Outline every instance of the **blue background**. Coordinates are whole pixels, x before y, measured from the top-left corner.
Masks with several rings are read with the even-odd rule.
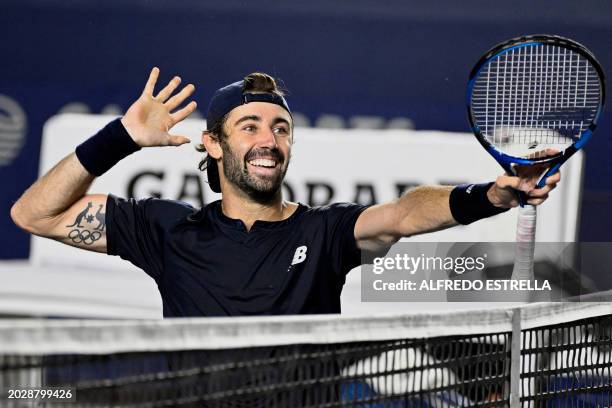
[[[289,90],[291,109],[306,115],[313,125],[322,114],[337,114],[347,119],[356,115],[411,118],[416,128],[469,132],[465,109],[464,94],[469,70],[483,52],[498,42],[523,34],[552,33],[569,37],[587,45],[607,69],[607,75],[612,78],[612,3],[604,0],[577,1],[573,0],[496,2],[486,1],[405,1],[401,0],[285,1],[241,1],[161,0],[107,1],[0,0],[0,93],[17,101],[26,112],[28,126],[26,144],[11,165],[0,167],[0,258],[27,258],[30,238],[14,226],[9,217],[10,206],[37,177],[42,126],[48,118],[73,101],[85,103],[94,114],[113,103],[125,110],[140,92],[151,66],[160,66],[163,83],[176,73],[197,86],[195,97],[203,113],[213,90],[258,69],[282,78]],[[609,241],[612,228],[612,183],[608,154],[611,150],[612,117],[605,111],[601,126],[586,148],[587,153],[580,233],[582,241]]]

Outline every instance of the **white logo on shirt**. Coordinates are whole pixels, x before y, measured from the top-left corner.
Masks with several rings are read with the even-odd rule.
[[[301,246],[296,249],[291,265],[295,265],[301,263],[306,259],[307,247],[308,246]]]

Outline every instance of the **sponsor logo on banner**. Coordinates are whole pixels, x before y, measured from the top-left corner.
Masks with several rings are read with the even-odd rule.
[[[198,172],[184,172],[177,177],[167,175],[168,171],[147,169],[132,174],[128,179],[125,191],[126,197],[143,197],[170,198],[187,202],[198,207],[203,207],[209,200],[205,200],[205,176]],[[339,197],[338,186],[329,181],[313,181],[307,180],[300,184],[290,180],[285,180],[282,185],[283,197],[290,201],[300,201],[312,206],[326,205],[343,198]],[[361,183],[350,184],[351,197],[350,201],[364,205],[374,205],[382,201],[376,183]],[[408,190],[422,184],[424,182],[413,180],[414,181],[388,182],[397,198]],[[168,190],[168,185],[175,185],[176,194],[168,196],[163,193]]]

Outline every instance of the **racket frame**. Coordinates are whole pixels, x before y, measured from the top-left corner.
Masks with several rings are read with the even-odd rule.
[[[514,165],[533,165],[545,163],[551,163],[549,167],[537,184],[537,188],[543,187],[547,178],[558,170],[560,166],[588,141],[596,127],[604,107],[605,95],[605,75],[600,64],[591,52],[579,43],[560,36],[540,34],[514,38],[494,46],[481,57],[470,73],[467,92],[467,104],[468,116],[473,132],[480,143],[503,168],[508,174],[517,175]],[[587,59],[597,72],[601,87],[599,97],[599,105],[592,122],[588,126],[574,142],[563,151],[557,154],[545,157],[528,158],[511,156],[502,152],[486,139],[480,128],[476,123],[471,105],[474,86],[482,70],[492,61],[504,54],[514,49],[539,45],[553,45],[565,48],[582,56]],[[517,191],[520,205],[517,227],[517,245],[515,249],[515,262],[511,279],[534,279],[534,255],[537,211],[535,206],[527,205],[527,198],[525,192]],[[531,294],[526,294],[524,300],[529,300]]]
[[[544,34],[538,34],[518,37],[500,43],[488,50],[478,61],[470,73],[467,90],[467,106],[469,122],[473,132],[481,145],[489,152],[508,174],[517,175],[513,165],[533,165],[545,163],[551,163],[551,167],[546,171],[537,184],[537,188],[543,187],[547,178],[556,172],[562,164],[566,161],[588,141],[596,127],[605,104],[605,76],[602,66],[591,52],[581,44],[569,39],[560,36]],[[488,141],[475,121],[471,104],[473,89],[481,71],[492,61],[502,55],[514,49],[535,45],[556,45],[580,54],[590,62],[597,72],[601,83],[600,100],[599,107],[591,124],[582,133],[580,138],[562,152],[542,158],[525,158],[512,156],[502,152]]]

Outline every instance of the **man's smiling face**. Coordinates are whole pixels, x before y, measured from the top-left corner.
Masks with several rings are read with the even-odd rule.
[[[224,124],[224,133],[228,136],[220,138],[223,154],[222,161],[223,173],[228,182],[232,184],[252,198],[258,201],[266,201],[273,198],[278,193],[287,170],[290,159],[292,140],[292,118],[286,110],[278,105],[265,102],[252,102],[237,107],[230,112]]]

